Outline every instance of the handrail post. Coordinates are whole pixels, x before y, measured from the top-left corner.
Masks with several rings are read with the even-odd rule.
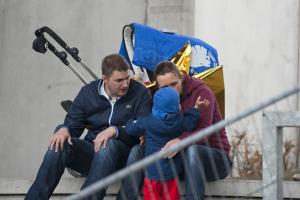
[[[283,198],[283,187],[282,178],[283,169],[282,146],[282,128],[277,128],[270,118],[268,113],[264,113],[263,116],[262,130],[263,136],[263,200],[275,200]]]
[[[283,134],[283,127],[300,127],[300,111],[289,111],[287,112],[267,112],[263,113],[262,124],[263,146],[263,199],[266,200],[283,199],[283,175],[284,171],[283,166],[283,156],[282,152]]]

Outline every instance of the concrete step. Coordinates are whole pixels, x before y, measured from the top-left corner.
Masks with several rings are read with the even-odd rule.
[[[227,179],[209,183],[206,186],[206,194],[211,200],[216,199],[245,199],[260,199],[262,196],[262,180],[253,180],[231,179],[229,178]],[[32,183],[32,180],[20,179],[14,179],[0,178],[0,199],[23,199],[25,195]],[[83,178],[63,178],[60,182],[56,189],[52,198],[50,199],[63,199],[67,196],[78,192],[84,180]],[[300,199],[300,182],[294,181],[284,181],[284,197],[290,199]],[[109,187],[107,191],[105,200],[115,199],[115,195],[116,195],[119,189],[119,184],[114,184]],[[181,194],[184,194],[184,182],[182,182],[180,187],[181,191]]]

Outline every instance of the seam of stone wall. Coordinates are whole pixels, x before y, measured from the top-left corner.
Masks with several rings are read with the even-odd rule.
[[[297,84],[300,84],[300,4],[298,1],[298,28],[297,32],[299,33],[297,33],[298,39],[298,54],[297,69]],[[297,99],[297,110],[300,110],[300,95],[298,92]]]
[[[297,51],[298,51],[297,68],[297,85],[299,85],[300,83],[300,4],[298,1],[298,28],[297,32],[298,46]],[[300,129],[298,129],[297,146],[296,163],[296,167],[299,167],[300,163],[299,155],[300,145]],[[300,94],[298,91],[296,98],[296,109],[297,111],[300,110]]]
[[[145,19],[144,24],[147,25],[148,25],[148,21],[149,7],[149,0],[145,0]]]
[[[3,20],[4,16],[4,0],[0,0],[0,60],[2,60],[3,48],[3,43],[4,37],[3,39],[4,25],[4,18]]]
[[[192,29],[191,33],[194,38],[195,36],[195,32],[196,32],[195,30],[196,24],[195,20],[196,22],[195,18],[196,18],[195,14],[196,16],[196,10],[195,12],[196,7],[196,3],[195,1],[197,0],[190,0],[193,2],[189,5],[193,8],[191,9],[192,11],[192,20],[191,18],[192,22],[191,25],[192,23]]]

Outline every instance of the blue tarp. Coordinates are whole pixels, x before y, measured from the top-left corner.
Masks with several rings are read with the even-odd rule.
[[[168,33],[157,30],[148,26],[136,23],[130,24],[130,25],[133,30],[134,34],[134,53],[132,62],[136,65],[147,69],[154,72],[155,67],[160,61],[170,60],[189,40],[192,48],[192,58],[191,63],[190,74],[196,74],[211,68],[219,65],[217,51],[211,46],[205,42],[199,39],[194,38],[172,33]],[[122,55],[130,62],[127,53],[124,41],[123,39],[119,53]]]

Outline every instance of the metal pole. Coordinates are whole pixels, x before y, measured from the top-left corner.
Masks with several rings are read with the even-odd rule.
[[[95,80],[100,79],[90,70],[92,69],[88,68],[88,66],[81,60],[80,59],[80,63],[84,68]]]
[[[75,68],[69,63],[67,66],[71,69],[80,80],[86,85],[88,82],[82,74]]]

